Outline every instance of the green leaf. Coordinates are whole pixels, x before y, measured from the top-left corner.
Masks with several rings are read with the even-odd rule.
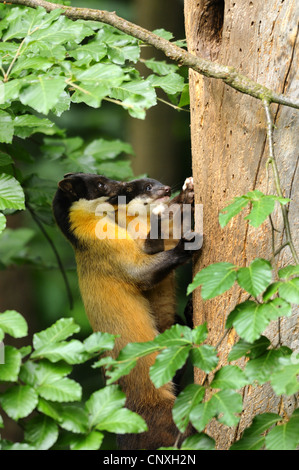
[[[115,385],[111,385],[95,392],[91,395],[89,399],[86,403],[86,408],[88,412],[89,416],[89,427],[91,428],[99,424],[110,415],[115,411],[120,409],[124,406],[126,398],[124,393],[120,390],[119,386]]]
[[[212,400],[209,400],[202,403],[198,404],[191,410],[190,415],[190,419],[193,425],[199,432],[203,431],[206,426],[210,421],[216,414],[216,412],[214,409],[213,402],[210,401]]]
[[[0,210],[9,209],[15,209],[20,210],[25,209],[24,193],[22,188],[19,182],[13,177],[4,173],[0,174]]]
[[[252,301],[246,301],[236,306],[236,307],[229,315],[226,322],[226,328],[232,327],[233,325],[240,337],[251,343],[260,337],[261,334],[271,321],[283,315],[291,315],[291,309],[289,304],[281,299],[277,298],[265,304],[257,304]]]
[[[254,342],[255,343],[250,343],[241,339],[235,344],[230,352],[228,357],[228,361],[233,361],[238,359],[244,356],[248,356],[252,359],[259,356],[265,352],[271,344],[268,338],[261,336],[261,337]]]
[[[245,373],[238,366],[228,365],[223,367],[217,371],[212,382],[210,386],[213,388],[228,389],[233,389],[237,390],[240,389],[248,383]]]
[[[26,251],[26,246],[33,237],[35,233],[32,229],[27,228],[13,229],[6,228],[6,230],[1,234],[0,243],[0,257],[2,265],[8,266],[15,263],[15,259],[17,258],[19,254]]]
[[[148,429],[146,424],[142,417],[135,413],[125,408],[122,408],[110,414],[104,418],[96,425],[96,429],[103,430],[110,432],[117,432],[118,434],[135,433],[140,433],[146,431]]]
[[[154,339],[153,343],[162,347],[178,346],[191,345],[193,341],[193,331],[187,326],[183,325],[175,324],[161,334],[160,334]]]
[[[281,204],[285,204],[289,202],[289,199],[276,196],[272,195],[264,195],[261,191],[255,190],[251,191],[244,195],[239,197],[235,197],[233,202],[223,209],[219,215],[219,221],[222,228],[228,223],[231,218],[240,213],[243,208],[250,202],[252,203],[252,209],[249,215],[246,216],[245,219],[250,221],[250,225],[257,227],[261,225],[267,217],[274,209],[275,201],[277,201]]]
[[[279,277],[282,279],[288,278],[292,276],[293,275],[298,275],[299,273],[299,265],[289,265],[279,270],[278,273]]]
[[[299,277],[294,277],[296,278],[291,279],[286,282],[281,283],[279,287],[279,293],[280,297],[281,297],[289,302],[297,304],[299,304]]]
[[[243,406],[242,399],[241,395],[228,389],[216,393],[212,396],[211,400],[214,411],[218,417],[218,421],[229,426],[234,426],[238,423],[239,419],[235,414],[241,413]]]
[[[98,139],[93,141],[86,147],[84,151],[84,155],[88,156],[92,156],[95,160],[100,161],[104,161],[108,159],[113,159],[121,153],[134,154],[133,150],[130,144],[117,140],[108,141],[103,139]]]
[[[13,68],[10,74],[12,76],[19,75],[24,69],[25,71],[32,70],[39,70],[45,72],[50,68],[53,66],[53,62],[43,57],[34,56],[32,57],[21,56],[18,59],[13,67]]]
[[[272,279],[272,269],[271,264],[267,261],[263,259],[255,259],[250,265],[249,267],[239,268],[237,272],[237,280],[239,285],[254,297],[256,297],[265,290],[270,283]]]
[[[88,415],[85,409],[84,409],[79,405],[65,403],[67,404],[59,405],[60,410],[59,412],[60,416],[60,420],[59,425],[63,428],[74,433],[86,433],[88,430]]]
[[[31,358],[45,358],[49,360],[54,363],[63,360],[70,364],[75,364],[84,362],[91,357],[86,351],[83,344],[77,340],[71,340],[67,342],[65,340],[58,343],[50,343],[49,345],[45,345],[37,349],[31,354]]]
[[[186,387],[178,396],[175,401],[174,407],[172,412],[174,421],[179,430],[183,433],[186,429],[189,422],[189,417],[192,410],[198,403],[202,401],[205,393],[205,388],[199,385],[195,384],[191,384]]]
[[[160,37],[165,39],[169,41],[170,40],[174,37],[172,32],[166,31],[165,29],[161,28],[153,30],[153,33]]]
[[[255,199],[251,199],[252,205],[252,209],[249,215],[247,215],[244,219],[250,221],[250,225],[254,227],[258,227],[264,222],[268,215],[272,213],[274,209],[275,203],[275,198],[270,196],[260,195],[262,196]]]
[[[95,332],[86,339],[85,339],[83,343],[86,351],[91,354],[96,352],[101,353],[104,351],[113,349],[115,340],[115,335],[112,335],[108,333]]]
[[[143,418],[136,413],[125,408],[121,408],[102,419],[101,422],[96,425],[96,429],[103,430],[111,432],[116,432],[119,434],[134,433],[138,433],[142,432],[147,431],[147,427],[146,423]]]
[[[11,156],[6,153],[0,151],[0,166],[6,166],[14,163],[12,158],[11,157]]]
[[[130,116],[142,119],[145,117],[145,110],[155,105],[156,103],[156,94],[154,89],[148,80],[132,80],[128,82],[122,83],[118,86],[113,86],[111,92],[109,96],[116,99],[121,101],[124,108],[128,109]]]
[[[265,439],[266,445],[267,450],[296,450],[299,443],[299,414],[297,408],[288,422],[281,424],[273,428],[268,434]]]
[[[189,106],[190,104],[190,103],[189,84],[185,84],[182,91],[180,99],[178,106],[180,107]]]
[[[298,374],[299,376],[299,354],[297,357],[293,357],[293,355],[287,357],[280,357],[278,366],[271,375],[270,378],[271,384],[273,389],[277,395],[284,394],[288,395],[292,395],[297,393],[299,389]]]
[[[281,282],[279,281],[277,282],[275,282],[269,285],[263,294],[263,301],[266,302],[271,299],[272,296],[275,295],[278,290],[278,289],[281,284]]]
[[[66,339],[79,331],[80,331],[80,327],[74,323],[74,318],[62,318],[57,320],[54,324],[45,330],[41,332],[37,333],[33,336],[33,344],[35,349],[41,348],[43,346],[47,346],[51,343],[56,343]]]
[[[69,51],[69,56],[76,59],[75,67],[79,67],[83,65],[89,66],[92,61],[99,62],[102,58],[106,56],[107,52],[107,46],[98,42],[94,41],[87,44],[81,45],[77,48],[73,50]]]
[[[215,446],[215,442],[212,438],[207,435],[203,433],[199,433],[201,434],[196,434],[189,437],[184,440],[180,448],[180,450],[214,450]]]
[[[242,409],[242,399],[239,394],[230,390],[221,390],[213,395],[211,399],[194,407],[190,414],[190,418],[194,427],[200,432],[202,431],[212,418],[218,416],[218,421],[229,426],[234,426],[238,423],[239,419],[236,415],[237,413],[241,413]]]
[[[38,400],[35,390],[28,385],[16,385],[6,390],[0,397],[0,402],[4,410],[12,419],[17,420],[23,418],[27,416],[33,411],[37,404]]]
[[[28,443],[33,445],[36,449],[41,450],[46,450],[50,448],[56,441],[58,437],[58,428],[55,422],[50,418],[46,416],[36,416],[25,424],[25,431],[24,438]]]
[[[171,380],[175,374],[176,371],[182,367],[185,363],[187,359],[191,346],[186,346],[180,347],[176,346],[172,346],[162,351],[157,357],[154,364],[150,368],[150,377],[156,388],[158,388]]]
[[[100,63],[90,67],[86,70],[75,71],[76,81],[79,81],[80,89],[76,89],[75,93],[72,96],[72,102],[84,102],[90,106],[95,107],[99,107],[103,98],[110,94],[112,87],[121,85],[124,77],[122,69],[118,66],[113,64],[106,64]]]
[[[224,208],[223,208],[219,214],[219,221],[221,228],[222,228],[227,225],[228,222],[235,216],[241,212],[244,207],[248,204],[248,200],[243,196],[239,197],[235,197],[233,202]]]
[[[18,137],[25,138],[39,132],[48,135],[52,135],[61,132],[59,128],[55,126],[53,122],[48,119],[42,119],[32,115],[28,114],[23,114],[25,115],[18,116],[14,119],[15,133]]]
[[[27,450],[36,450],[35,447],[25,443],[15,443],[5,442],[2,447],[2,450],[18,450],[22,451]]]
[[[53,403],[40,398],[38,406],[38,410],[48,416],[52,418],[59,423],[60,427],[66,430],[70,431],[74,433],[81,433],[85,434],[89,430],[88,423],[88,415],[86,410],[82,408],[80,404],[70,403]]]
[[[256,381],[262,384],[270,380],[274,374],[275,370],[280,369],[279,359],[285,356],[290,355],[290,350],[286,347],[282,347],[278,349],[272,349],[268,350],[262,355],[256,358],[249,361],[246,365],[245,369],[245,373],[249,380],[252,382]]]
[[[67,378],[62,378],[49,383],[45,383],[41,385],[36,388],[37,393],[44,398],[52,401],[65,402],[77,401],[81,399],[82,391],[81,387],[78,383],[71,379]]]
[[[61,414],[61,410],[62,406],[60,404],[45,400],[41,397],[39,397],[37,409],[42,413],[51,418],[52,418],[60,424],[62,420]]]
[[[6,345],[4,349],[4,360],[5,360],[4,364],[0,363],[0,381],[8,381],[13,382],[17,381],[22,359],[20,352],[15,348],[11,346]]]
[[[187,291],[187,295],[191,293],[198,286],[202,285],[201,295],[203,299],[207,300],[221,294],[232,287],[236,279],[235,265],[225,262],[212,264],[203,269],[195,275],[192,284],[189,285]]]
[[[97,431],[93,431],[88,434],[89,435],[75,437],[73,438],[71,446],[70,446],[72,450],[98,450],[100,447],[102,443],[104,436],[103,434]]]
[[[205,372],[209,372],[217,366],[218,362],[217,351],[213,346],[204,344],[204,345],[191,349],[191,358],[193,365],[205,371]]]
[[[34,41],[41,42],[42,41],[54,45],[62,44],[69,41],[73,41],[78,44],[86,37],[94,34],[92,29],[84,22],[76,21],[72,21],[64,16],[60,15],[50,26],[48,21],[47,27],[39,28],[31,34],[31,40]]]
[[[279,421],[282,418],[278,415],[273,413],[265,413],[256,416],[253,420],[252,424],[249,428],[245,429],[244,433],[241,439],[233,444],[230,448],[230,450],[258,450],[262,448],[265,442],[265,438],[262,434]]]
[[[192,331],[192,337],[193,343],[200,345],[207,337],[208,333],[207,323],[205,322],[204,324],[196,326]]]
[[[6,218],[0,211],[0,234],[2,233],[6,226]]]
[[[12,141],[14,131],[14,127],[12,119],[10,115],[6,112],[2,110],[0,110],[0,142],[7,143],[11,143]]]
[[[28,332],[28,327],[26,322],[23,316],[17,312],[13,310],[8,310],[5,312],[0,314],[0,328],[6,333],[15,338],[21,338],[27,336]]]
[[[140,49],[138,45],[125,45],[121,46],[116,43],[112,44],[107,45],[107,54],[109,59],[113,62],[117,64],[124,65],[127,60],[136,63],[139,58],[140,54]]]
[[[182,91],[184,86],[184,78],[180,75],[176,73],[170,73],[169,75],[163,76],[151,75],[148,77],[148,81],[153,87],[157,87],[162,88],[165,93],[170,94],[174,94]]]
[[[55,106],[59,99],[66,85],[65,78],[63,77],[50,77],[39,75],[41,76],[28,78],[28,86],[24,89],[22,89],[20,96],[20,100],[22,104],[31,106],[32,108],[41,113],[46,114]]]
[[[157,61],[157,60],[153,58],[145,61],[145,65],[150,69],[156,74],[161,75],[168,75],[173,72],[175,72],[178,70],[178,66],[175,64],[166,63],[165,61]]]

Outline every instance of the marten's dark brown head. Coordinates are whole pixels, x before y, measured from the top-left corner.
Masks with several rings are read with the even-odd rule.
[[[116,196],[124,191],[124,187],[125,183],[110,179],[102,175],[82,173],[68,173],[63,177],[65,178],[58,183],[58,189],[62,191],[64,196],[72,202],[80,199],[93,200],[103,196],[112,197]]]
[[[82,173],[67,173],[64,177],[58,184],[58,188],[53,201],[53,213],[56,221],[61,230],[68,239],[75,245],[76,241],[70,229],[69,218],[69,210],[73,203],[81,199],[90,200],[94,200],[99,198],[106,197],[107,201],[118,196],[119,194],[123,194],[125,190],[125,183],[119,181],[113,180],[101,175]]]
[[[151,204],[158,201],[161,202],[168,201],[171,194],[171,188],[154,179],[146,178],[138,179],[125,183],[125,190],[126,202],[127,204],[134,200],[134,202],[139,203],[144,205]]]

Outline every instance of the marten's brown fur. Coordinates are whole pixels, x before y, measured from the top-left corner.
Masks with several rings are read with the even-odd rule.
[[[54,214],[58,224],[74,247],[81,293],[87,315],[94,331],[101,331],[120,335],[111,354],[115,359],[123,347],[129,342],[141,342],[153,340],[158,332],[150,301],[145,294],[160,282],[179,265],[189,260],[193,252],[184,250],[185,239],[181,239],[173,249],[153,254],[146,254],[125,228],[108,222],[107,231],[115,231],[116,239],[99,239],[96,235],[99,218],[96,214],[96,208],[101,198],[122,193],[122,182],[113,182],[109,191],[109,180],[96,175],[71,174],[61,181],[53,202]],[[176,440],[178,431],[173,422],[171,412],[175,398],[171,383],[156,389],[149,378],[149,368],[154,363],[156,354],[140,358],[135,368],[128,375],[121,378],[119,382],[127,397],[127,407],[140,414],[147,421],[148,431],[137,435],[127,435],[120,438],[120,449],[155,449],[161,446],[172,446]]]

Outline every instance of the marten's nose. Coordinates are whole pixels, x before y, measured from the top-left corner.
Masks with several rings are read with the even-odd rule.
[[[170,186],[165,186],[164,189],[165,195],[170,196],[171,194],[171,190]]]

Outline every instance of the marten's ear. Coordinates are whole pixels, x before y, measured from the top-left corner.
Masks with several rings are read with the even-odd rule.
[[[77,195],[76,187],[76,183],[74,179],[69,178],[65,178],[58,183],[58,187],[64,192],[68,194],[76,197]]]

